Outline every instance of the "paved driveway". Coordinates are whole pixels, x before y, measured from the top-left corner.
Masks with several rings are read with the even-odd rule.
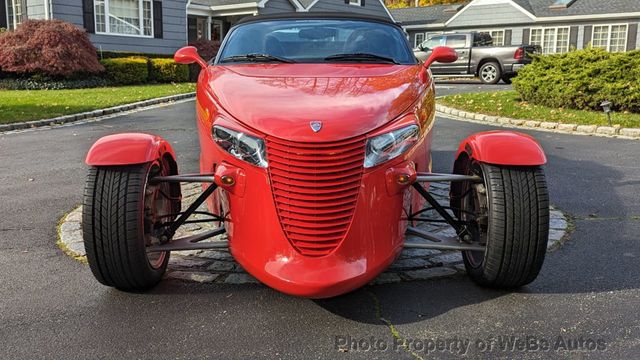
[[[0,136],[0,358],[271,358],[327,359],[332,358],[413,358],[403,349],[393,350],[394,334],[405,339],[422,340],[411,343],[416,356],[427,357],[428,340],[448,340],[446,350],[434,353],[438,357],[451,357],[463,352],[453,340],[470,340],[467,356],[479,357],[493,345],[491,356],[542,358],[552,355],[575,357],[640,358],[640,275],[640,245],[639,142],[633,141],[532,132],[542,143],[549,156],[548,174],[552,202],[575,217],[576,229],[567,244],[549,255],[538,281],[516,292],[493,291],[477,287],[466,278],[404,283],[368,287],[331,300],[316,301],[290,297],[261,286],[206,285],[166,281],[147,294],[130,294],[103,287],[94,280],[87,266],[68,258],[55,246],[57,220],[81,201],[85,169],[82,158],[94,140],[108,133],[143,130],[164,136],[175,146],[182,172],[198,171],[193,102],[189,102],[95,123]],[[434,147],[435,171],[449,171],[456,144],[468,134],[491,127],[438,118]],[[499,336],[531,337],[530,343],[576,340],[583,350],[590,340],[604,342],[605,351],[591,350],[550,352],[527,350],[502,351]],[[356,340],[364,347],[373,338],[378,350],[344,352],[335,350],[336,337],[339,341]],[[388,345],[386,352],[379,349],[383,343]]]

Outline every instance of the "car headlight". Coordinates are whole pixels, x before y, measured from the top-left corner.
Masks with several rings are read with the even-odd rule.
[[[226,128],[221,126],[215,125],[212,130],[213,139],[220,147],[230,154],[239,159],[254,165],[265,168],[269,165],[266,159],[266,149],[264,141],[259,138],[251,136],[247,134]]]
[[[364,167],[369,168],[390,160],[402,154],[418,141],[419,129],[417,125],[410,125],[405,127],[386,133],[374,137],[367,140]]]

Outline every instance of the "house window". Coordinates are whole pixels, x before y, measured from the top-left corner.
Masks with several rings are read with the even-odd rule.
[[[94,0],[95,18],[96,33],[149,37],[153,37],[153,23],[152,0]]]
[[[22,0],[7,0],[7,25],[9,30],[13,30],[17,28],[23,21],[23,17]]]
[[[362,6],[361,5],[361,0],[349,0],[349,4],[352,5]]]
[[[569,51],[569,27],[560,27],[558,28],[535,28],[531,30],[530,43],[532,45],[540,45],[544,54],[559,53],[565,53]]]
[[[498,46],[502,46],[504,45],[505,37],[505,30],[491,30],[487,32],[490,34],[490,35],[492,39],[493,45]]]
[[[416,33],[415,36],[414,47],[418,47],[425,39],[425,34],[423,33]]]
[[[628,30],[628,24],[619,24],[615,25],[593,26],[593,35],[592,46],[595,48],[601,48],[613,52],[622,52],[626,51],[627,36]]]

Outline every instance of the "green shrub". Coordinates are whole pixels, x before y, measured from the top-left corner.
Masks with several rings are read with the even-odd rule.
[[[173,58],[173,54],[166,54],[144,53],[136,52],[114,51],[98,51],[98,55],[100,59],[113,58],[137,57],[158,58]]]
[[[558,108],[567,108],[587,110],[601,110],[600,105],[604,100],[612,101],[612,108],[617,111],[640,112],[640,51],[635,51],[624,53],[609,53],[600,49],[586,49],[562,54],[534,56],[534,62],[521,70],[513,81],[514,88],[522,99],[535,104]]]
[[[149,78],[149,72],[146,58],[138,57],[131,57],[127,58],[122,58],[104,59],[100,61],[105,69],[105,75],[106,79],[117,85],[125,85],[145,83]]]
[[[187,65],[179,64],[172,59],[161,59],[157,58],[155,59],[149,59],[149,77],[151,81],[163,83],[177,82],[185,82],[189,81],[189,69]]]

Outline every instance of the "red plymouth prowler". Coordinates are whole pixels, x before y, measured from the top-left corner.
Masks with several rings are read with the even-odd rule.
[[[404,247],[461,251],[469,277],[480,285],[509,289],[531,283],[540,271],[545,255],[549,221],[548,196],[543,169],[547,157],[532,137],[506,130],[475,133],[460,143],[451,174],[433,173],[430,147],[434,136],[435,104],[434,84],[429,67],[434,62],[450,63],[458,59],[454,49],[437,47],[423,64],[415,58],[402,28],[388,20],[354,15],[304,13],[249,17],[230,29],[215,59],[205,62],[193,47],[184,47],[175,53],[177,63],[201,65],[196,100],[196,120],[200,145],[200,174],[180,174],[172,146],[158,135],[138,133],[115,134],[101,138],[91,148],[85,160],[90,167],[86,183],[83,219],[84,240],[90,269],[101,284],[128,291],[147,289],[158,283],[165,274],[171,250],[227,249],[239,264],[262,283],[287,294],[313,298],[333,297],[356,289],[373,280],[396,259]],[[198,220],[188,219],[206,201],[209,221],[221,224],[217,229],[184,238],[173,237],[179,227]],[[437,236],[414,226],[421,221],[434,221],[425,217],[425,210],[431,210],[455,230],[456,237]],[[201,182],[203,193],[182,212],[180,183]],[[428,191],[431,182],[451,182],[449,207],[439,204]],[[227,241],[206,240],[226,232]],[[408,234],[428,241],[404,241]]]

